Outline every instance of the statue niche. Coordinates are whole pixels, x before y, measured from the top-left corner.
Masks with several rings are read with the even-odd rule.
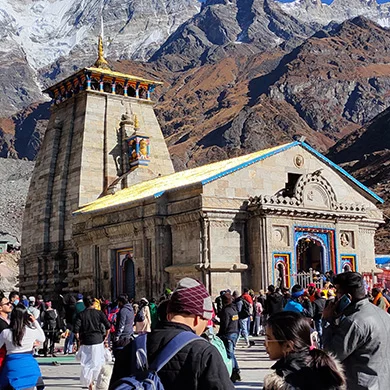
[[[128,151],[128,160],[130,171],[140,166],[148,166],[150,159],[150,138],[145,135],[140,133],[138,119],[136,115],[134,117],[134,131],[132,135],[124,140]]]

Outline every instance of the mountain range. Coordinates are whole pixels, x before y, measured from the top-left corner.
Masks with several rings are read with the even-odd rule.
[[[250,152],[289,141],[295,136],[303,134],[312,145],[343,165],[386,198],[386,164],[375,170],[370,162],[385,153],[386,146],[372,151],[366,138],[374,137],[390,115],[387,110],[390,105],[390,55],[389,4],[377,4],[375,0],[350,0],[347,7],[343,0],[334,0],[330,6],[314,0],[298,0],[285,4],[274,0],[207,0],[201,3],[197,0],[129,0],[125,1],[47,0],[5,0],[0,6],[0,20],[5,27],[0,33],[0,88],[3,92],[0,96],[0,157],[34,160],[45,131],[50,104],[40,91],[84,66],[90,66],[96,59],[96,38],[101,30],[100,13],[103,15],[106,56],[115,70],[164,81],[164,86],[156,90],[156,111],[176,169],[182,169]]]

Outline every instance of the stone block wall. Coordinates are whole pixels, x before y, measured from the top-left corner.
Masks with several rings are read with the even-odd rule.
[[[21,276],[20,283],[21,289],[27,293],[60,290],[67,284],[67,273],[74,274],[73,259],[75,248],[72,239],[72,213],[81,206],[93,201],[106,191],[108,185],[117,178],[116,149],[122,140],[117,137],[122,114],[127,112],[138,115],[140,129],[151,137],[152,145],[152,157],[149,170],[155,178],[160,174],[164,175],[175,172],[160,128],[153,110],[152,102],[144,100],[91,91],[83,91],[52,108],[52,113],[31,182],[25,213],[22,242],[22,258],[20,264]],[[85,284],[84,288],[91,288],[87,281],[81,278],[80,282]],[[23,275],[23,269],[31,269],[31,274]],[[82,258],[87,258],[84,251]],[[85,273],[90,275],[90,270]]]

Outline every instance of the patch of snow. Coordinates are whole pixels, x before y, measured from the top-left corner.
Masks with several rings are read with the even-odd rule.
[[[0,51],[8,44],[4,41],[14,40],[24,51],[30,65],[35,69],[39,69],[53,62],[61,56],[66,56],[75,47],[81,45],[87,40],[96,39],[100,26],[100,12],[102,4],[107,4],[103,9],[103,14],[107,36],[116,37],[122,40],[116,43],[116,51],[121,45],[124,49],[123,53],[127,53],[130,45],[134,51],[147,49],[146,45],[150,44],[161,45],[173,30],[200,10],[200,4],[198,0],[166,0],[162,1],[138,0],[112,0],[108,3],[104,0],[1,0],[0,7],[0,24],[7,27],[0,30]],[[129,15],[131,19],[143,18],[143,26],[130,22]],[[130,41],[134,42],[134,34],[142,48],[127,43]],[[128,25],[126,36],[119,34],[120,30]],[[138,39],[140,35],[146,34],[147,38]],[[170,32],[165,28],[170,25]]]

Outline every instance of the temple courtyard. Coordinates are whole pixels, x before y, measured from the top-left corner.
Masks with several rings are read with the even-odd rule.
[[[241,371],[242,381],[236,384],[236,389],[245,390],[262,389],[263,380],[266,375],[271,372],[270,368],[273,363],[269,359],[265,351],[264,342],[264,337],[253,337],[251,338],[256,344],[250,348],[243,348],[243,344],[239,343],[236,350],[236,355],[238,359]],[[71,389],[76,390],[86,389],[81,386],[79,381],[80,369],[80,364],[76,361],[74,356],[63,356],[60,352],[56,358],[37,358],[45,381],[46,389],[59,390]],[[60,363],[60,366],[55,366],[52,364],[54,360]]]

